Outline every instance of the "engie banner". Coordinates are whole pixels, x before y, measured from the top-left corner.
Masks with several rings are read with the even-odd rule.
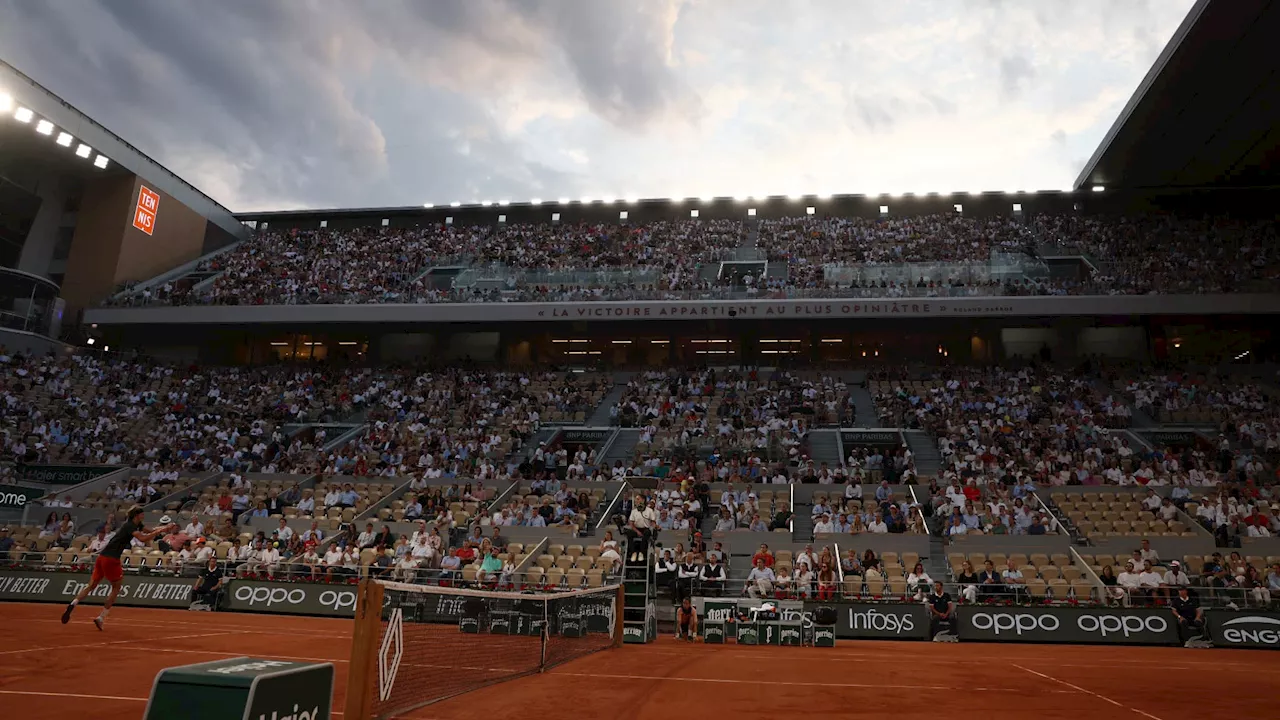
[[[0,571],[0,600],[9,601],[50,602],[67,603],[91,580],[88,573],[55,573],[24,571]],[[125,576],[116,604],[130,606],[187,608],[190,604],[190,594],[194,580],[190,578],[143,576]],[[110,591],[110,586],[104,582],[86,599],[86,603],[97,604],[104,602]]]
[[[1119,608],[1025,607],[1013,606],[962,606],[956,609],[957,636],[963,641],[1039,642],[1043,643],[1172,645],[1178,642],[1175,619],[1168,609]]]
[[[817,608],[825,606],[832,607],[836,612],[836,637],[842,639],[882,639],[929,640],[930,623],[928,610],[923,604],[911,603],[824,603],[809,602],[804,605],[806,617],[812,617]]]
[[[1250,611],[1206,610],[1205,615],[1206,625],[1213,644],[1217,647],[1230,647],[1280,650],[1280,613]]]

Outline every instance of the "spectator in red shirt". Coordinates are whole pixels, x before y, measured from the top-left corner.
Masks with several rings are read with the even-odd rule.
[[[755,565],[760,562],[764,562],[764,567],[769,568],[773,567],[775,559],[767,544],[761,544],[759,550],[753,555],[752,564]]]

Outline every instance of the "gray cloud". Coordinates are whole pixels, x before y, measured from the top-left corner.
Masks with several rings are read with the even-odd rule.
[[[1027,57],[1021,54],[1017,54],[1001,58],[999,64],[999,74],[1002,93],[1005,97],[1012,98],[1019,96],[1024,90],[1027,82],[1035,78],[1036,72],[1034,65]]]

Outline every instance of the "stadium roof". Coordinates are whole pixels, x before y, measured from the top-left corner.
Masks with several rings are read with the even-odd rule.
[[[235,236],[243,237],[246,231],[229,210],[11,65],[0,60],[0,112],[0,166],[22,168],[36,175],[48,173],[67,178],[87,180],[107,174],[130,172],[159,188]],[[78,156],[76,150],[84,145],[89,154]],[[94,165],[99,156],[104,159],[105,167]],[[62,135],[68,136],[66,145],[61,145]]]
[[[1280,51],[1276,47],[1280,32],[1280,3],[1263,0],[1199,0],[1181,24],[1076,180],[1075,187],[1101,185],[1110,188],[1280,187]]]

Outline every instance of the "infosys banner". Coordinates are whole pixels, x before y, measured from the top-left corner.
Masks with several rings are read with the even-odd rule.
[[[1280,613],[1244,611],[1208,610],[1205,614],[1205,621],[1213,644],[1217,647],[1232,648],[1248,648],[1280,650]]]
[[[883,639],[924,640],[929,639],[930,624],[928,610],[923,604],[869,603],[834,604],[805,603],[805,616],[812,618],[817,608],[825,606],[833,608],[836,612],[836,637],[842,639]]]
[[[1173,645],[1178,641],[1175,619],[1168,610],[1130,608],[1124,609],[1057,607],[1053,608],[960,606],[957,610],[957,634],[962,641],[1036,642],[1040,643]]]
[[[88,573],[55,573],[20,571],[0,571],[0,601],[50,602],[67,603],[91,580]],[[125,576],[116,604],[130,606],[185,608],[189,606],[193,579],[172,577]],[[98,604],[104,602],[110,591],[110,585],[103,583],[86,599],[87,603]]]

